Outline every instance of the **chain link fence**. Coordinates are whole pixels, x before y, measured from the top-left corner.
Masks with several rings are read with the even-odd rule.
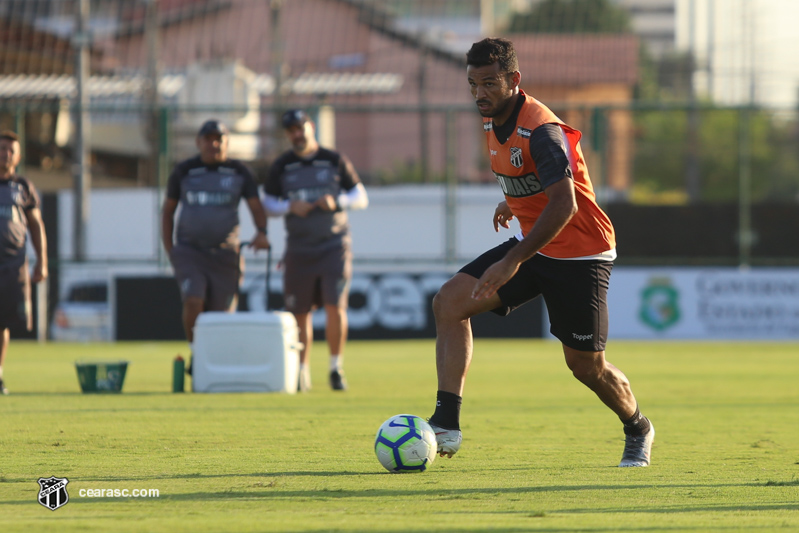
[[[799,224],[799,122],[796,109],[718,104],[699,99],[687,81],[697,67],[690,57],[635,29],[635,12],[622,1],[596,1],[590,14],[580,2],[411,0],[382,2],[351,0],[0,0],[0,128],[17,130],[24,139],[23,171],[45,192],[74,188],[80,142],[90,150],[91,187],[162,188],[174,163],[193,154],[196,128],[209,117],[220,118],[230,126],[232,155],[248,162],[260,178],[271,161],[287,146],[275,119],[286,107],[308,109],[317,122],[320,141],[349,155],[369,188],[407,184],[465,187],[492,183],[480,123],[465,81],[464,52],[487,32],[511,37],[520,53],[523,88],[552,107],[568,123],[583,131],[583,146],[598,196],[618,225],[621,243],[634,243],[636,233],[647,229],[625,257],[632,263],[669,262],[740,264],[799,264],[797,240],[784,230]],[[76,138],[79,105],[75,56],[81,51],[89,55],[90,70],[82,88],[89,96],[89,136]],[[80,6],[88,7],[84,33],[78,32]],[[674,3],[660,2],[672,8],[655,12],[676,20]],[[722,228],[706,234],[696,228],[710,228],[723,219]],[[714,237],[725,244],[717,250],[706,241]]]

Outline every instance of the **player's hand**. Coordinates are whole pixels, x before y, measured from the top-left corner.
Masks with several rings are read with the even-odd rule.
[[[247,247],[258,250],[263,249],[269,249],[271,246],[268,239],[267,235],[259,231]]]
[[[490,266],[483,274],[476,283],[472,293],[472,298],[476,300],[480,300],[489,298],[495,295],[500,287],[507,283],[516,273],[519,268],[519,263],[508,259],[507,257]]]
[[[321,210],[331,212],[336,211],[338,207],[335,199],[331,194],[326,194],[321,197],[316,201],[314,205],[320,208]]]
[[[509,228],[509,223],[514,217],[506,201],[501,201],[497,206],[493,218],[493,225],[496,233],[499,231],[499,225],[505,228]]]
[[[36,265],[35,265],[33,273],[30,280],[34,283],[38,283],[44,280],[48,277],[48,271],[47,266],[43,267],[40,261],[37,261]]]
[[[301,217],[305,217],[314,207],[314,204],[307,202],[303,200],[296,200],[291,202],[289,210],[291,213]]]

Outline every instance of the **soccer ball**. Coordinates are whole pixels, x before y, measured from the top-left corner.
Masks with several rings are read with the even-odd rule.
[[[377,432],[375,442],[375,452],[380,463],[391,472],[421,472],[431,465],[436,457],[437,445],[435,434],[430,425],[423,419],[417,416],[408,414],[400,414],[391,417],[382,424]]]

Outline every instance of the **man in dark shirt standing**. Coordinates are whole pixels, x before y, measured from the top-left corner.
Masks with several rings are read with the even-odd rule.
[[[309,354],[313,336],[311,311],[317,307],[324,307],[326,316],[326,338],[330,354],[330,385],[333,390],[347,389],[342,368],[343,351],[347,336],[347,308],[352,269],[351,238],[346,210],[363,209],[369,204],[366,191],[349,159],[341,153],[320,147],[315,136],[315,125],[302,110],[289,110],[282,116],[282,124],[293,148],[277,158],[270,168],[265,187],[265,207],[270,216],[285,216],[287,242],[284,260],[284,290],[285,306],[296,318],[303,347],[300,353],[300,371],[298,391],[310,390]]]
[[[2,131],[0,135],[0,394],[8,394],[3,378],[3,365],[10,339],[10,327],[20,325],[30,330],[32,326],[30,284],[42,281],[48,277],[47,244],[45,231],[39,207],[39,199],[36,189],[26,178],[16,175],[16,168],[20,161],[21,149],[18,136],[12,131]],[[29,273],[26,246],[28,231],[31,237],[31,243],[37,258],[32,277]]]
[[[240,161],[228,158],[229,133],[227,128],[218,120],[208,120],[201,126],[196,141],[200,154],[178,164],[170,176],[162,212],[162,242],[172,264],[183,300],[183,325],[188,342],[193,344],[193,328],[199,314],[205,311],[235,311],[238,300],[238,291],[241,275],[238,207],[241,199],[245,198],[258,232],[249,245],[257,250],[269,248],[266,229],[266,217],[258,194],[257,185],[249,169]],[[181,209],[175,226],[175,215],[179,204]]]

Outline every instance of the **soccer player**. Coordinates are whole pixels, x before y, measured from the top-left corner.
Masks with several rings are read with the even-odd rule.
[[[16,175],[16,168],[20,161],[21,149],[18,135],[11,131],[1,131],[0,136],[0,394],[8,394],[3,377],[3,366],[10,340],[10,326],[22,326],[31,331],[32,323],[30,284],[45,280],[48,276],[47,239],[43,222],[41,217],[39,196],[34,186],[26,178]],[[28,232],[37,261],[30,276],[26,247]]]
[[[238,207],[242,197],[246,202],[258,231],[249,246],[256,249],[268,249],[266,218],[258,193],[257,185],[249,169],[240,161],[228,158],[229,132],[226,126],[217,120],[208,120],[201,126],[196,138],[199,154],[178,164],[169,177],[165,199],[162,209],[162,242],[172,264],[183,300],[183,324],[188,343],[193,344],[193,330],[197,317],[204,311],[236,311],[241,273]],[[175,229],[175,215],[179,204],[181,208]]]
[[[493,172],[506,197],[492,215],[495,232],[516,217],[522,232],[469,263],[442,286],[433,303],[437,333],[436,358],[438,381],[437,405],[430,422],[437,435],[439,455],[450,457],[458,451],[462,440],[459,417],[464,384],[472,356],[472,337],[470,317],[489,310],[502,316],[539,295],[544,296],[551,324],[551,333],[561,341],[567,366],[576,378],[588,387],[622,420],[626,441],[620,467],[648,467],[655,428],[641,413],[626,376],[604,358],[608,327],[607,292],[611,270],[616,255],[614,228],[606,215],[598,206],[579,143],[581,133],[562,122],[549,108],[520,90],[521,75],[513,44],[509,40],[489,38],[473,44],[467,55],[467,79],[483,122]]]
[[[290,110],[282,115],[282,124],[292,148],[276,159],[270,168],[265,185],[265,206],[269,216],[285,216],[287,241],[284,259],[284,290],[285,308],[294,314],[298,324],[300,340],[304,346],[300,352],[300,371],[298,391],[307,391],[311,388],[309,356],[313,335],[311,312],[317,307],[324,307],[326,318],[325,334],[330,354],[329,382],[332,390],[346,390],[347,386],[342,365],[343,352],[347,337],[347,308],[352,269],[351,238],[346,210],[365,209],[368,205],[367,193],[349,159],[341,153],[321,147],[316,139],[315,125],[303,110]]]

